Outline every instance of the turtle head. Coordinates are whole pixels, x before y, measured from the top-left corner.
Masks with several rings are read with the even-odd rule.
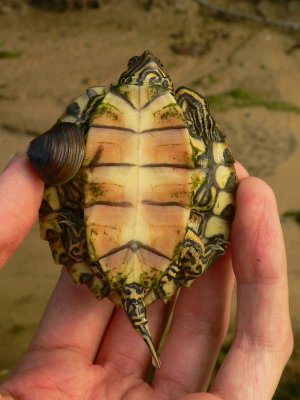
[[[118,83],[122,85],[131,84],[139,85],[148,84],[158,85],[164,87],[168,90],[173,93],[174,89],[173,84],[168,74],[164,73],[162,62],[149,51],[147,50],[142,53],[142,56],[135,56],[129,59],[127,70],[123,72],[119,79]]]

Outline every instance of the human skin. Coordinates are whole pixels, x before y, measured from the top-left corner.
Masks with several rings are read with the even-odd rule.
[[[275,198],[271,189],[260,179],[250,177],[241,165],[235,165],[240,181],[236,199],[237,207],[231,235],[231,244],[225,256],[221,259],[188,289],[182,289],[175,310],[173,323],[165,346],[161,354],[162,367],[155,375],[151,386],[144,381],[151,362],[146,346],[130,325],[123,311],[115,308],[109,300],[96,301],[85,286],[76,287],[64,269],[29,349],[10,376],[0,387],[0,399],[21,400],[165,400],[170,399],[193,400],[268,400],[272,398],[283,370],[291,354],[293,341],[289,311],[286,255]],[[25,158],[19,154],[0,175],[0,219],[2,223],[0,234],[0,268],[26,236],[36,219],[43,192],[43,185]],[[237,308],[233,343],[208,392],[208,383],[228,327],[234,279],[237,285]],[[165,318],[169,311],[168,307],[157,301],[147,309],[154,338],[157,342],[162,331]]]

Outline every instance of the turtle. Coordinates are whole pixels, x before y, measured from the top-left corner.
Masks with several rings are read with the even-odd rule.
[[[164,70],[161,61],[146,49],[141,55],[130,58],[127,68],[115,84],[92,87],[70,104],[52,128],[30,142],[26,156],[46,185],[39,213],[41,238],[49,242],[55,263],[66,267],[76,284],[85,284],[99,301],[107,296],[115,305],[123,307],[133,326],[148,346],[156,367],[160,368],[160,360],[152,340],[145,307],[159,299],[166,303],[183,287],[188,287],[224,253],[229,242],[230,229],[235,209],[235,194],[238,183],[234,166],[234,158],[225,138],[212,116],[206,99],[192,89],[180,87],[175,91],[171,78]]]

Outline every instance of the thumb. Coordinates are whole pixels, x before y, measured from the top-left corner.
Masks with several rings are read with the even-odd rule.
[[[43,184],[36,174],[27,160],[24,154],[18,154],[7,166],[0,175],[0,269],[22,242],[36,220],[43,193]]]

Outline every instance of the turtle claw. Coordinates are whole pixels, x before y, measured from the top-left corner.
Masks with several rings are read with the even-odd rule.
[[[133,283],[134,284],[125,285],[122,291],[122,300],[124,309],[130,320],[134,328],[140,335],[147,345],[152,355],[152,361],[154,366],[159,369],[161,367],[161,363],[156,351],[152,340],[148,322],[146,314],[146,307],[144,301],[145,294],[145,290],[143,286]]]

